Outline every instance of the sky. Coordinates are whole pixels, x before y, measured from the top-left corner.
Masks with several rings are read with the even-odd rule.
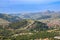
[[[25,12],[33,12],[40,11],[49,10],[60,11],[60,0],[0,0],[0,12],[7,13],[12,13]]]

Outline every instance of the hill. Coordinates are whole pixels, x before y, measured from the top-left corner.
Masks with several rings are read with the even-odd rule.
[[[0,29],[3,29],[1,27],[5,28],[6,27],[11,23],[9,22],[8,21],[1,18],[0,19]]]
[[[13,16],[8,14],[4,14],[0,13],[0,18],[4,19],[10,22],[14,22],[22,20],[23,19],[17,16]]]
[[[6,24],[7,22],[7,24],[11,23],[1,18],[0,19],[0,26],[2,24]]]
[[[44,23],[37,21],[30,20],[32,21],[25,20],[21,20],[23,21],[13,23],[8,26],[13,29],[14,29],[27,30],[33,30],[34,32],[34,30],[38,31],[43,30],[48,30],[49,29],[47,25]]]

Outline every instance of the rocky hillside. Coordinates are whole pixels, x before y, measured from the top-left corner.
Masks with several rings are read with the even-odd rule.
[[[0,19],[0,25],[3,24],[8,23],[6,24],[11,23],[7,21],[1,18]]]
[[[14,29],[27,30],[34,30],[38,31],[43,30],[48,30],[49,29],[47,25],[47,24],[37,21],[30,21],[30,22],[27,20],[21,20],[23,21],[13,23],[8,26],[13,29]]]

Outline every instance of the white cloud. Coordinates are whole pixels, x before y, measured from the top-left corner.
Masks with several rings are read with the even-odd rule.
[[[41,4],[53,2],[60,1],[60,0],[9,0],[10,2],[19,3],[29,3],[27,4],[36,3],[34,4],[40,3]]]
[[[10,4],[8,3],[13,4],[45,4],[53,2],[60,1],[60,0],[0,0],[0,4]]]
[[[60,1],[60,0],[8,0],[10,1],[21,2],[51,2],[56,1]]]

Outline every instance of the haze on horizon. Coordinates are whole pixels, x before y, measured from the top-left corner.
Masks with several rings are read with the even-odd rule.
[[[0,0],[0,12],[10,13],[15,12],[30,12],[28,11],[33,12],[38,11],[49,10],[60,11],[60,0]]]

